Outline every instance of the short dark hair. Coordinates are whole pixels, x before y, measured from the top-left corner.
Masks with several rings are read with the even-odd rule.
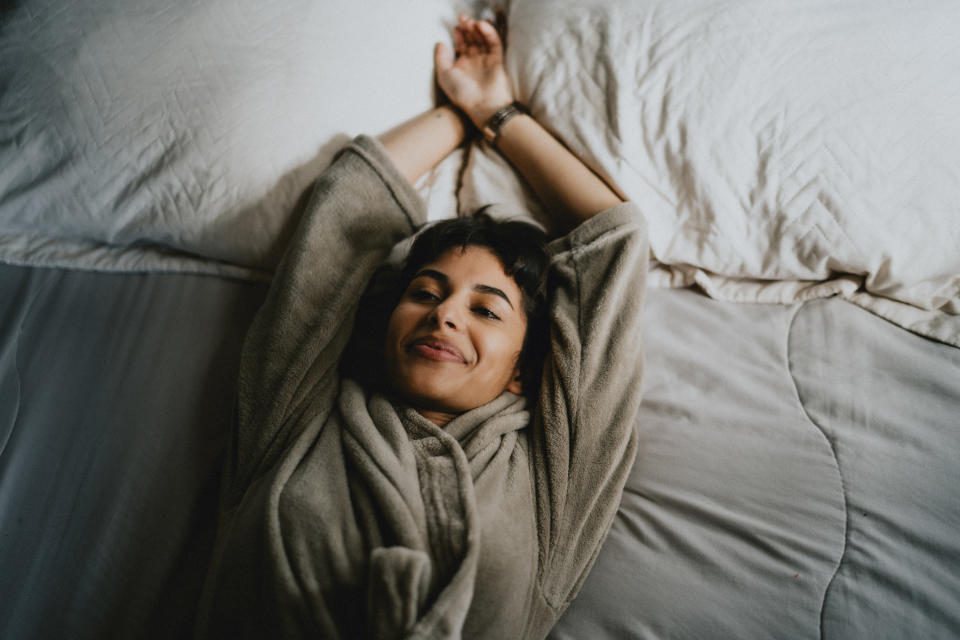
[[[546,321],[546,277],[548,265],[547,234],[537,226],[521,220],[498,220],[486,213],[489,205],[479,209],[471,216],[440,221],[424,229],[414,240],[400,273],[400,292],[405,289],[419,270],[452,248],[482,247],[491,251],[503,265],[505,273],[516,282],[522,294],[522,304],[527,323],[527,328],[519,364],[524,393],[532,402],[538,390],[548,343]]]
[[[471,245],[486,248],[495,254],[502,264],[507,275],[513,278],[522,292],[524,313],[529,317],[536,314],[545,296],[545,276],[547,264],[546,245],[546,234],[536,226],[519,220],[498,220],[485,213],[486,206],[472,216],[441,221],[426,228],[414,240],[401,271],[401,283],[405,288],[422,266],[434,261],[451,248],[465,249]]]
[[[532,407],[539,389],[544,359],[548,348],[546,277],[548,262],[546,233],[534,225],[520,220],[497,220],[486,213],[486,206],[470,216],[440,221],[427,226],[416,236],[401,269],[385,267],[374,277],[361,301],[350,343],[340,365],[341,374],[356,380],[365,387],[382,390],[384,382],[377,373],[381,368],[358,364],[369,363],[371,357],[382,356],[383,341],[390,315],[408,285],[419,270],[452,248],[483,247],[494,253],[503,265],[506,274],[514,279],[522,293],[522,306],[526,317],[527,327],[519,365],[524,394]]]

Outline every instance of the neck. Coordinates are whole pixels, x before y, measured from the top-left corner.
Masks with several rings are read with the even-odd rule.
[[[444,428],[446,424],[456,417],[457,414],[439,411],[417,409],[417,412],[425,418],[440,428]]]

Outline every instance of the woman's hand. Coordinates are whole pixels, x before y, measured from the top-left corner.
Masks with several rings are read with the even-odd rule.
[[[495,27],[489,21],[473,19],[461,13],[454,35],[454,48],[453,52],[445,43],[437,43],[434,52],[437,83],[451,101],[465,113],[477,127],[481,128],[496,111],[514,100],[514,94],[503,64],[504,46]]]

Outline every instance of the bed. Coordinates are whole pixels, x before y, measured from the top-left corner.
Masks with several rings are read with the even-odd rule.
[[[220,464],[230,423],[240,346],[316,175],[353,134],[379,131],[434,104],[430,44],[446,37],[458,11],[507,13],[508,68],[520,98],[559,138],[645,211],[650,229],[651,261],[646,313],[644,398],[637,424],[640,449],[612,529],[580,594],[551,633],[552,638],[699,638],[710,637],[933,638],[960,637],[960,277],[960,49],[955,42],[957,3],[593,0],[352,4],[347,2],[56,2],[24,0],[0,8],[0,540],[0,638],[189,637],[213,540]],[[432,219],[469,212],[491,201],[499,215],[541,216],[539,204],[494,150],[477,140],[456,152],[417,184]]]

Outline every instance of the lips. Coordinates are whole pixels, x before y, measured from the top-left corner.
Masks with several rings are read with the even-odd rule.
[[[455,347],[452,343],[432,336],[426,337],[413,340],[408,346],[408,350],[424,358],[436,361],[466,363],[466,360],[461,351]]]

